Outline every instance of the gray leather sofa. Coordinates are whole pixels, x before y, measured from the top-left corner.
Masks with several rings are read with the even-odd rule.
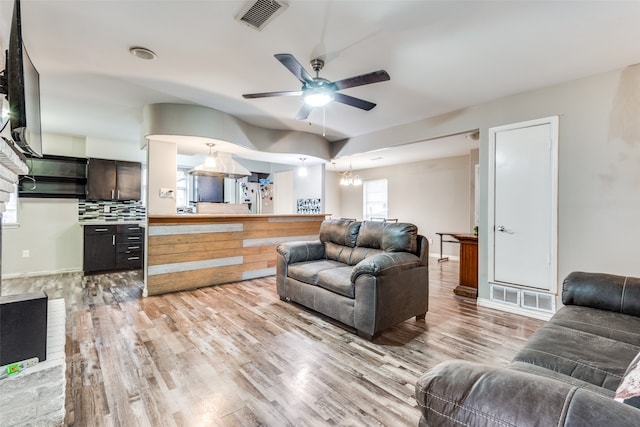
[[[640,279],[595,273],[573,272],[564,280],[562,298],[564,306],[549,321],[533,334],[508,367],[500,367],[463,361],[447,361],[436,366],[423,375],[416,384],[416,399],[421,412],[420,426],[614,426],[640,426],[640,408],[614,400],[615,392],[632,361],[640,351]]]
[[[282,300],[296,302],[356,329],[357,334],[371,340],[376,338],[384,329],[413,316],[423,320],[428,309],[428,241],[417,233],[417,228],[414,224],[328,219],[321,224],[318,241],[281,243],[277,248],[277,265],[276,270],[277,292]]]

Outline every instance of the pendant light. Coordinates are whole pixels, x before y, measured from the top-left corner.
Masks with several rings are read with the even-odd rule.
[[[205,158],[204,166],[208,168],[212,168],[216,167],[216,160],[212,151],[215,144],[211,143],[210,143],[205,144],[209,147],[209,153],[206,159]]]
[[[304,164],[304,160],[305,162],[306,158],[302,157],[300,158],[299,158],[301,162],[301,166],[298,169],[298,176],[302,177],[306,177],[308,175],[308,171]]]

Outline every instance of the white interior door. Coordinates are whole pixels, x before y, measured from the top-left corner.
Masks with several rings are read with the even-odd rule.
[[[551,291],[556,290],[557,193],[557,117],[494,128],[490,130],[490,149],[492,160],[490,164],[492,189],[490,196],[490,223],[489,227],[490,259],[490,281],[530,287]]]

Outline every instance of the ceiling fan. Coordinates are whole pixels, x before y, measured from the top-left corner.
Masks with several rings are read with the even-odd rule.
[[[340,93],[337,91],[349,88],[390,80],[389,74],[383,70],[376,71],[332,82],[318,76],[324,65],[324,60],[317,58],[312,60],[310,64],[312,68],[316,73],[316,77],[312,77],[296,59],[292,54],[276,54],[275,57],[303,84],[300,91],[286,91],[246,94],[242,95],[246,99],[282,96],[303,96],[304,104],[296,116],[297,120],[305,120],[309,115],[313,107],[326,105],[331,100],[365,110],[370,110],[377,105],[365,100]]]

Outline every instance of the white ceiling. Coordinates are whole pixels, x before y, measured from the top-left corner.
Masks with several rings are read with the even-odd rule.
[[[259,32],[234,20],[245,1],[147,0],[22,0],[23,35],[27,49],[41,76],[42,131],[139,142],[143,105],[160,102],[192,103],[218,109],[253,124],[267,128],[295,130],[322,134],[324,126],[327,140],[335,141],[426,118],[509,95],[628,66],[640,61],[640,1],[418,1],[387,0],[371,1],[341,0],[328,1],[288,0],[289,8]],[[368,113],[339,103],[329,106],[324,117],[321,111],[313,111],[307,121],[294,120],[301,103],[297,97],[242,99],[243,93],[299,89],[300,83],[272,56],[277,53],[292,53],[306,68],[311,58],[324,57],[326,64],[320,75],[332,81],[381,69],[388,71],[391,81],[343,90],[347,94],[379,104]],[[3,45],[6,45],[12,0],[0,0]],[[155,61],[143,61],[128,54],[131,46],[145,46],[158,54]],[[417,145],[400,148],[400,157],[417,161]],[[396,150],[386,150],[378,156],[392,156],[398,161]],[[442,146],[433,149],[442,156]]]

